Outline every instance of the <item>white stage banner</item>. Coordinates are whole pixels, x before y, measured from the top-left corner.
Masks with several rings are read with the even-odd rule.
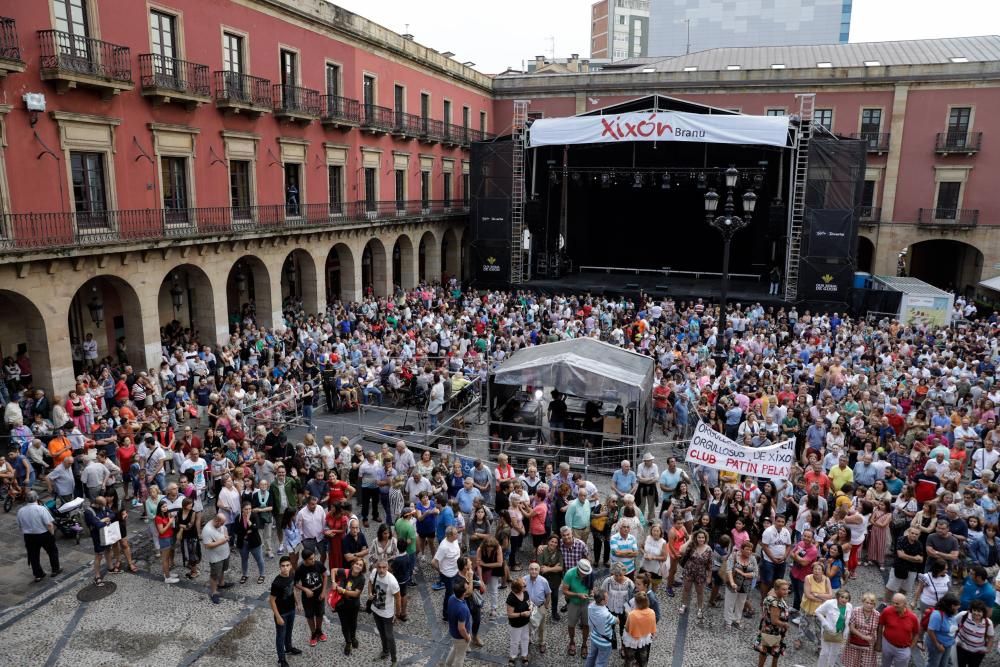
[[[687,451],[686,460],[689,464],[705,466],[716,469],[732,471],[744,475],[776,479],[789,479],[794,461],[795,453],[794,440],[788,440],[771,446],[756,448],[740,445],[714,430],[703,422],[699,422]]]
[[[635,141],[676,141],[760,145],[786,147],[789,118],[784,116],[714,115],[678,112],[644,112],[599,116],[582,116],[559,118],[544,118],[534,121],[529,132],[529,147],[560,145]]]

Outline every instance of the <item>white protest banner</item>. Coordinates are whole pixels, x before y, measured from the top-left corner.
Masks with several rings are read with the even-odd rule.
[[[668,142],[673,141],[756,145],[787,146],[789,118],[784,116],[717,115],[662,111],[658,112],[631,112],[612,115],[582,116],[537,119],[529,130],[529,147],[558,145],[636,141]]]
[[[776,479],[786,479],[790,476],[795,454],[794,439],[766,447],[756,448],[740,445],[714,430],[703,422],[699,422],[688,448],[685,461],[689,463],[751,476]]]

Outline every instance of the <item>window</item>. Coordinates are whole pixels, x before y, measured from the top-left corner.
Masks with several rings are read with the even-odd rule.
[[[175,41],[176,29],[174,16],[153,9],[150,13],[152,52],[154,56],[153,61],[154,72],[157,79],[168,79],[164,82],[170,87],[176,87],[176,82],[172,81],[175,77],[175,60],[178,56]]]
[[[861,197],[861,204],[863,208],[871,208],[874,204],[874,199],[876,184],[876,180],[865,180],[863,186]]]
[[[74,203],[78,228],[82,230],[107,227],[107,221],[104,214],[107,209],[107,198],[104,161],[105,157],[104,153],[70,151]]]
[[[470,127],[471,123],[471,110],[468,106],[463,106],[462,121],[463,128],[467,131]]]
[[[328,183],[329,213],[332,215],[339,215],[343,213],[343,165],[328,165]]]
[[[189,206],[187,169],[188,163],[186,157],[162,156],[160,159],[161,167],[163,207],[165,211],[166,220],[167,224],[186,224],[188,220],[186,210]]]
[[[485,111],[481,111],[479,114],[479,129],[481,134],[481,138],[485,139],[486,130],[487,124],[487,115]]]
[[[394,111],[398,114],[405,112],[405,88],[401,85],[396,84],[394,87]]]
[[[957,216],[959,205],[962,183],[958,182],[947,181],[938,183],[937,205],[934,217],[940,219],[955,219]]]
[[[726,68],[727,71],[733,71],[740,70],[742,66],[738,65],[727,65]]]
[[[249,219],[251,215],[250,208],[252,204],[251,189],[251,163],[247,160],[230,160],[229,164],[230,176],[230,198],[233,218],[244,219]]]
[[[79,59],[81,67],[87,67],[91,60],[89,45],[86,40],[89,36],[89,30],[85,0],[52,0],[55,19],[55,30],[70,34],[68,38],[59,38],[58,43],[59,58]]]
[[[431,175],[429,171],[421,171],[421,207],[424,209],[428,209],[430,205],[431,191]]]
[[[242,77],[245,71],[244,62],[244,37],[230,33],[223,33],[223,69],[226,73],[225,78],[226,93],[227,97],[242,99],[246,98],[245,83]]]
[[[880,139],[882,114],[882,109],[866,108],[862,109],[860,138],[867,141],[870,149],[877,149],[881,143]]]
[[[881,66],[881,62],[877,60],[868,60],[864,61],[864,66],[869,67],[874,67]]]
[[[971,117],[972,109],[969,107],[953,107],[949,112],[947,134],[947,143],[948,147],[964,147],[967,141],[971,124]]]
[[[303,106],[296,93],[297,77],[297,54],[293,51],[282,49],[279,54],[280,68],[280,78],[282,94],[282,106],[286,109],[295,109]]]
[[[833,109],[816,109],[814,112],[813,119],[814,123],[823,127],[828,130],[832,131]]]
[[[364,187],[366,210],[370,212],[377,212],[377,168],[371,167],[364,167]]]
[[[778,70],[785,69],[787,65],[780,63],[772,63],[771,65],[771,69],[774,70]]]
[[[447,123],[451,123],[451,101],[447,100],[443,100],[442,117],[443,122]]]
[[[395,192],[396,208],[401,211],[405,210],[406,192],[405,194],[406,176],[406,169],[395,169]]]
[[[816,67],[819,68],[832,68],[833,66],[834,65],[830,62],[826,61],[820,61],[822,62],[817,62]]]
[[[950,62],[955,63],[965,63],[969,62],[968,58],[963,56],[954,56],[949,58]]]
[[[466,173],[462,173],[462,195],[463,201],[465,206],[469,206],[470,202],[470,174]]]
[[[301,185],[301,164],[286,162],[284,165],[285,194],[286,214],[293,217],[297,217],[301,215],[301,201],[300,197]]]
[[[366,107],[366,111],[370,114],[370,108],[375,105],[375,77],[368,75],[363,75],[363,103]]]
[[[783,108],[770,108],[765,111],[767,116],[785,116],[787,111]]]
[[[443,174],[443,194],[444,204],[446,207],[450,205],[452,197],[452,181],[453,177],[452,173],[447,172]]]
[[[327,63],[325,68],[326,78],[326,93],[331,96],[337,97],[340,96],[340,79],[341,69],[339,65]]]

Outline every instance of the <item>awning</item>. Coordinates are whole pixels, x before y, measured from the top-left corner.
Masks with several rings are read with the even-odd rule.
[[[643,398],[651,396],[655,363],[651,357],[628,351],[616,346],[589,338],[580,338],[520,349],[500,365],[493,380],[499,384],[556,388],[560,392],[587,399],[618,403],[626,407],[639,403]]]
[[[978,285],[983,288],[998,292],[1000,292],[1000,275],[980,282],[979,281]]]

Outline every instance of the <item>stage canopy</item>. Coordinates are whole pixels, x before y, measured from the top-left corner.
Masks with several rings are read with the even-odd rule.
[[[580,338],[520,349],[500,365],[493,380],[499,384],[542,387],[552,387],[561,392],[587,399],[620,403],[625,407],[638,405],[652,393],[655,362],[651,357],[628,351],[613,345],[589,338]]]
[[[632,111],[619,113],[611,111],[601,115],[590,114],[565,118],[544,118],[533,121],[529,133],[529,147],[540,146],[624,142],[631,141],[668,142],[675,141],[751,145],[765,145],[786,147],[788,138],[789,116],[756,116],[737,114],[692,113],[677,111]]]

